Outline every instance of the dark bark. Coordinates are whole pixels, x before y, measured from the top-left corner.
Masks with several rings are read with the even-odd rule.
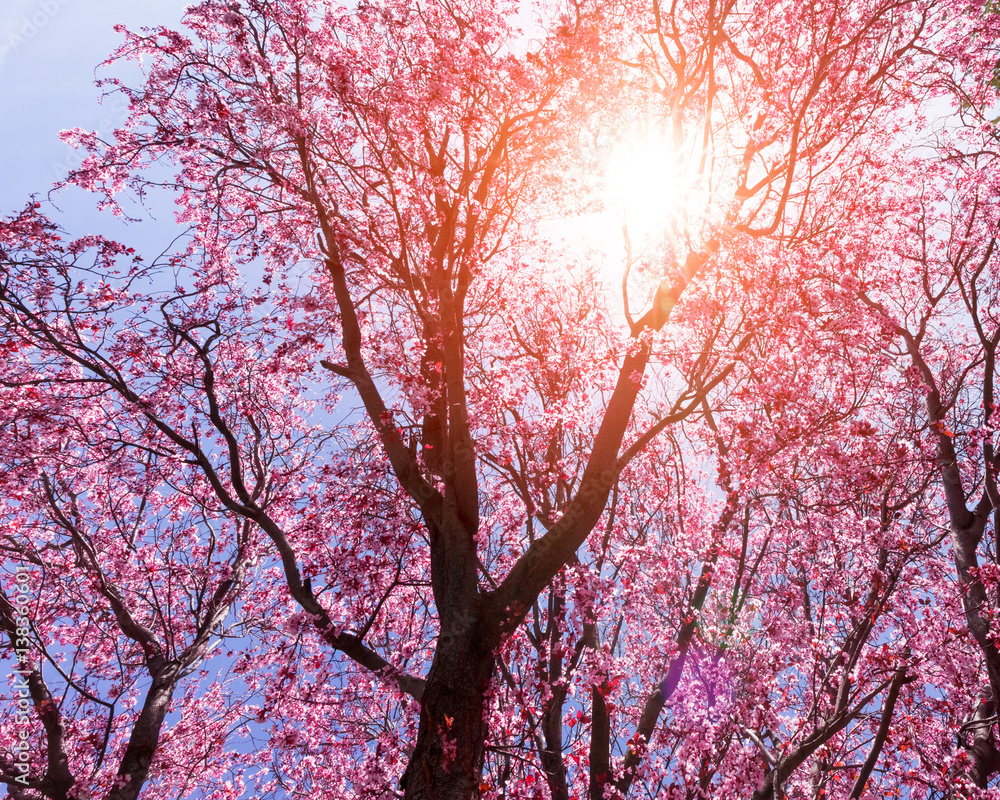
[[[638,340],[625,356],[575,496],[545,535],[534,541],[493,593],[480,592],[476,538],[480,521],[476,454],[468,423],[464,368],[464,301],[470,278],[464,266],[452,275],[445,255],[454,235],[444,229],[435,233],[429,275],[439,306],[441,337],[431,336],[427,347],[441,357],[442,380],[433,379],[438,391],[433,419],[425,421],[424,443],[442,451],[423,463],[444,479],[443,495],[423,476],[420,462],[401,437],[362,356],[362,333],[332,223],[316,189],[305,152],[301,152],[308,193],[317,210],[328,271],[340,313],[346,366],[323,361],[323,366],[353,382],[376,429],[397,479],[418,507],[429,534],[432,589],[440,620],[438,645],[420,697],[422,707],[417,742],[401,782],[407,798],[464,799],[478,797],[486,740],[485,698],[495,667],[494,650],[518,628],[539,595],[596,527],[620,471],[619,454],[651,352],[649,341],[640,338],[646,328],[661,329],[684,288],[719,245],[714,239],[706,250],[689,254],[677,285],[661,287],[651,312],[631,328]],[[555,720],[542,720],[548,727],[550,777],[558,789],[561,752],[555,753]],[[290,587],[297,582],[297,565],[289,552],[282,556]],[[443,151],[436,153],[428,137],[426,144],[432,172],[440,170]],[[445,198],[438,197],[447,227],[455,224]],[[505,144],[496,144],[501,156]]]
[[[966,777],[977,787],[983,789],[987,788],[989,778],[1000,770],[1000,753],[993,741],[978,739],[967,750],[968,755]],[[952,797],[962,797],[964,793],[959,788],[958,793],[951,794]]]
[[[541,753],[542,765],[552,800],[568,800],[569,793],[566,769],[562,754],[563,742],[563,708],[567,692],[565,686],[554,687],[541,722],[544,747]]]
[[[906,667],[900,667],[895,674],[884,703],[880,725],[868,756],[854,785],[850,796],[851,800],[859,800],[874,769],[883,748],[888,738],[891,723],[899,693],[906,680]]]
[[[592,727],[590,747],[590,800],[605,800],[605,787],[613,783],[613,779],[610,752],[610,717],[605,697],[610,688],[606,680],[602,685],[592,687]]]
[[[915,364],[920,368],[930,389],[926,401],[928,416],[937,433],[937,460],[949,513],[953,554],[968,630],[983,656],[992,697],[1000,697],[1000,650],[991,634],[990,611],[994,606],[986,587],[978,575],[978,548],[983,538],[993,505],[988,489],[990,481],[987,476],[987,491],[976,506],[970,510],[953,440],[945,426],[945,409],[931,372],[915,347],[911,345],[910,351]],[[973,727],[973,743],[965,745],[967,758],[961,762],[958,775],[953,776],[948,796],[956,798],[964,796],[962,785],[969,781],[976,787],[985,788],[990,777],[1000,771],[1000,755],[992,734],[993,727],[991,723]],[[987,461],[987,473],[994,466]],[[976,714],[982,712],[982,703]],[[960,731],[960,743],[964,734]]]
[[[175,662],[167,662],[154,672],[153,680],[139,716],[133,726],[129,742],[120,764],[118,775],[121,782],[107,794],[105,800],[136,800],[143,788],[158,744],[160,731],[176,686],[180,671],[179,665]]]
[[[991,776],[1000,770],[1000,755],[994,734],[997,720],[997,710],[996,703],[988,697],[981,701],[971,716],[961,727],[958,734],[958,744],[964,751],[965,758],[959,759],[958,765],[949,776],[948,799],[955,800],[968,796],[968,787],[970,783],[977,788],[985,789]]]
[[[649,344],[639,343],[634,354],[627,354],[619,373],[619,377],[596,437],[578,490],[562,517],[556,521],[545,535],[535,540],[519,559],[494,594],[493,605],[496,615],[495,627],[499,638],[508,636],[519,626],[525,614],[545,587],[568,561],[597,525],[618,475],[618,454],[641,383],[636,376],[643,376],[650,354]]]
[[[519,625],[539,594],[591,532],[604,509],[616,477],[615,464],[639,386],[633,375],[643,373],[650,353],[647,345],[640,344],[636,354],[626,356],[579,490],[564,516],[526,551],[496,592],[485,596],[478,591],[474,529],[466,517],[460,492],[452,493],[450,476],[446,474],[445,517],[431,536],[432,572],[436,575],[434,590],[442,624],[438,645],[424,689],[418,739],[402,782],[407,800],[467,800],[479,794],[487,728],[484,720],[485,697],[495,666],[493,650]],[[453,739],[446,734],[453,729],[461,733]]]
[[[479,624],[478,615],[469,613],[460,624],[454,624],[441,633],[422,696],[418,736],[415,749],[400,783],[408,800],[466,800],[479,796],[487,731],[485,715],[486,694],[494,672],[495,661],[491,648],[485,646],[477,632]]]
[[[47,751],[46,773],[40,778],[28,779],[27,786],[40,792],[52,800],[68,800],[70,792],[76,780],[70,768],[65,746],[66,731],[58,705],[53,698],[38,666],[29,666],[28,660],[19,660],[15,673],[15,688],[23,690],[26,685],[31,703],[41,722],[44,731]],[[19,636],[17,631],[16,614],[6,594],[0,589],[0,629],[7,635],[12,650],[17,651]],[[11,796],[17,797],[18,787],[25,785],[15,779],[21,774],[13,767],[8,773],[5,769],[4,780],[10,787]],[[32,653],[29,659],[38,657]]]
[[[806,737],[798,744],[774,759],[774,766],[765,776],[761,785],[752,796],[752,800],[773,800],[781,795],[780,789],[796,770],[804,763],[821,747],[853,721],[862,716],[867,705],[880,693],[888,687],[892,691],[891,686],[900,677],[898,670],[891,679],[887,680],[870,692],[862,696],[854,698],[853,706],[849,708],[846,703],[841,711],[828,720],[822,722]]]
[[[918,340],[906,330],[898,327],[897,331],[905,341],[913,364],[920,372],[928,391],[925,402],[930,426],[935,431],[937,442],[937,464],[941,479],[948,511],[952,537],[953,554],[961,588],[963,605],[969,630],[984,655],[989,680],[994,697],[1000,697],[1000,652],[990,636],[990,623],[985,613],[991,606],[985,586],[975,574],[978,564],[977,549],[983,537],[992,506],[988,493],[984,495],[974,509],[969,508],[969,497],[964,486],[952,433],[946,428],[946,416],[949,407],[944,403],[934,374],[921,353]]]
[[[415,749],[401,783],[409,800],[467,800],[479,795],[486,736],[485,698],[495,667],[493,651],[520,623],[538,595],[591,532],[602,514],[616,476],[615,463],[640,384],[632,376],[643,373],[650,353],[647,345],[638,345],[638,353],[626,357],[579,490],[563,518],[528,549],[496,592],[485,596],[479,592],[475,545],[475,522],[468,519],[464,492],[453,492],[454,476],[446,474],[446,488],[440,525],[431,526],[432,572],[435,576],[434,591],[442,623],[434,660],[424,687],[419,730]],[[463,465],[465,457],[455,460]]]
[[[550,597],[548,627],[549,631],[548,650],[545,667],[551,694],[545,705],[541,721],[543,744],[540,756],[552,800],[568,800],[569,792],[566,769],[563,757],[563,712],[568,687],[564,677],[564,667],[559,632],[565,609],[565,597],[562,587],[553,587]]]

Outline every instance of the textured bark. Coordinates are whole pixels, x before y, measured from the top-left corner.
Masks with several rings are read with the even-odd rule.
[[[610,754],[610,717],[604,695],[610,688],[606,681],[600,686],[592,686],[592,727],[590,749],[590,800],[605,800],[605,787],[613,782]]]
[[[176,661],[164,665],[154,673],[153,681],[148,692],[141,712],[133,726],[128,745],[122,758],[118,774],[120,783],[106,795],[106,800],[137,800],[147,777],[159,740],[160,731],[178,680],[180,669]]]
[[[566,770],[562,755],[563,739],[563,705],[566,695],[565,686],[556,686],[553,691],[542,720],[542,730],[544,745],[541,755],[542,765],[552,800],[568,800],[569,794]]]
[[[565,596],[562,588],[553,588],[550,596],[549,615],[549,624],[551,632],[547,662],[547,679],[552,693],[545,705],[541,721],[543,744],[540,757],[552,800],[569,800],[569,790],[565,765],[563,758],[563,712],[568,686],[562,679],[564,674],[563,658],[558,636],[559,624],[563,620],[565,608]]]
[[[985,789],[991,776],[1000,770],[1000,755],[993,732],[996,725],[996,703],[989,697],[979,703],[976,709],[959,731],[958,741],[964,752],[964,758],[959,758],[956,768],[950,773],[947,797],[952,800],[968,797],[970,785],[980,789]]]
[[[401,782],[407,800],[466,800],[479,796],[487,730],[485,715],[486,694],[494,671],[495,661],[490,649],[482,647],[475,630],[477,618],[470,614],[465,629],[442,632],[427,679],[421,705],[419,729],[415,748]]]
[[[991,512],[998,511],[995,475],[997,464],[989,436],[984,443],[985,490],[976,504],[970,507],[973,499],[964,482],[954,438],[946,423],[954,401],[945,402],[937,377],[921,351],[921,341],[925,330],[916,335],[896,324],[895,331],[904,342],[912,364],[920,374],[926,388],[925,406],[928,423],[935,434],[937,467],[948,512],[953,557],[958,577],[958,585],[969,631],[983,656],[992,698],[1000,697],[1000,651],[991,635],[989,613],[996,603],[978,575],[978,548],[983,539]],[[1000,770],[1000,757],[994,744],[991,725],[974,727],[972,744],[964,744],[962,731],[958,740],[965,745],[967,757],[958,771],[965,775],[955,776],[948,796],[962,797],[962,784],[969,782],[981,788],[986,786],[989,777]],[[977,328],[983,348],[985,369],[983,387],[984,409],[993,412],[995,353],[1000,330],[987,340],[977,319]],[[880,310],[889,319],[893,318],[884,309],[866,298],[866,302]],[[988,735],[977,735],[976,730],[988,731]],[[968,307],[975,317],[975,305]],[[994,248],[991,242],[986,259]],[[982,704],[975,714],[981,714]]]
[[[433,452],[425,466],[443,479],[443,494],[422,475],[422,467],[399,433],[363,357],[361,328],[331,219],[317,191],[307,156],[301,153],[308,195],[317,211],[327,268],[341,316],[345,365],[323,361],[323,366],[353,383],[380,438],[397,480],[417,505],[429,533],[432,588],[441,626],[434,659],[424,685],[411,693],[422,702],[417,742],[401,782],[406,798],[465,799],[479,795],[486,737],[486,696],[495,666],[494,650],[519,627],[531,606],[596,527],[622,467],[621,447],[651,354],[650,342],[642,338],[646,329],[660,330],[688,284],[719,245],[714,239],[702,250],[689,254],[677,283],[661,285],[650,311],[632,327],[634,343],[624,358],[577,491],[547,533],[534,541],[492,593],[480,592],[476,536],[480,522],[476,455],[469,424],[464,371],[464,304],[470,278],[466,266],[451,274],[447,246],[454,221],[448,216],[432,247],[430,278],[438,304],[439,324],[428,324],[428,353],[441,362],[442,380],[436,382],[434,407],[422,427],[423,448]],[[554,797],[568,791],[561,753],[560,702],[542,722],[546,745],[543,759]],[[428,136],[426,146],[433,174],[443,171],[445,146],[437,153]],[[290,552],[282,557],[291,588],[297,581],[297,567]],[[494,155],[501,158],[509,131],[505,127]],[[438,197],[440,207],[446,210],[446,198]]]

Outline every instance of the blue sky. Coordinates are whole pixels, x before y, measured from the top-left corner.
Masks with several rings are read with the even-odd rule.
[[[58,139],[58,131],[77,126],[109,133],[122,118],[122,110],[99,102],[99,90],[94,86],[95,68],[122,39],[112,28],[121,21],[132,28],[157,25],[177,28],[188,0],[0,0],[0,214],[5,215],[22,207],[32,193],[44,195],[54,182],[74,164],[74,152]],[[58,218],[73,233],[90,232],[110,224],[92,211],[94,200],[75,190],[55,198],[64,214]]]

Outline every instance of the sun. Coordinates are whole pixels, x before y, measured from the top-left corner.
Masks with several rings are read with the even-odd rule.
[[[569,246],[577,253],[597,258],[610,286],[619,286],[624,272],[634,282],[641,273],[658,273],[684,245],[690,233],[689,226],[697,226],[709,204],[704,190],[701,151],[692,151],[690,136],[686,146],[677,146],[669,124],[645,118],[621,125],[614,135],[607,134],[596,152],[590,149],[587,167],[591,201],[585,211],[569,213],[544,222],[545,231],[553,240]]]
[[[606,165],[606,207],[615,215],[633,243],[640,246],[651,246],[676,233],[690,189],[690,181],[682,154],[677,151],[669,137],[655,130],[640,130],[623,138],[611,148]]]

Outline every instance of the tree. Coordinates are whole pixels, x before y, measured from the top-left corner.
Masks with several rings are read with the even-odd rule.
[[[66,134],[89,155],[67,182],[97,192],[116,213],[120,192],[174,191],[186,236],[148,266],[131,248],[94,236],[69,241],[33,202],[0,227],[6,500],[2,508],[12,591],[16,564],[33,565],[37,589],[31,615],[0,598],[0,624],[27,671],[31,704],[0,728],[11,749],[1,773],[13,797],[307,796],[506,797],[847,797],[982,787],[998,768],[989,701],[978,703],[980,652],[992,686],[994,645],[982,601],[996,580],[974,560],[982,531],[969,533],[960,473],[937,379],[967,387],[966,346],[946,338],[925,353],[918,333],[940,305],[933,271],[980,320],[993,295],[985,155],[961,151],[969,178],[953,189],[945,153],[912,149],[927,104],[960,90],[983,115],[994,101],[995,16],[989,8],[940,2],[575,4],[539,7],[536,21],[501,3],[204,2],[187,12],[188,31],[129,32],[115,57],[148,63],[142,87],[110,82],[132,109],[112,142],[80,130]],[[558,245],[543,220],[602,205],[638,123],[664,132],[663,237],[644,241],[626,217],[619,307],[592,252]],[[984,409],[991,404],[993,328],[981,325]],[[992,410],[973,420],[991,490]],[[965,250],[927,222],[948,204]],[[955,593],[942,526],[949,513],[960,591]],[[16,744],[28,729],[38,742],[23,773]],[[895,372],[899,336],[921,375]],[[958,115],[943,116],[959,141],[977,128]],[[879,293],[917,304],[901,321]],[[955,621],[962,596],[972,643]],[[935,469],[944,475],[946,508],[935,495]],[[927,272],[909,281],[907,258]]]
[[[942,181],[919,181],[912,215],[899,232],[899,273],[914,289],[900,297],[896,290],[887,295],[881,277],[853,284],[854,292],[892,336],[889,351],[900,364],[899,389],[920,399],[922,432],[939,473],[941,495],[965,620],[986,676],[980,697],[957,735],[965,757],[958,771],[981,789],[1000,767],[995,728],[996,698],[1000,697],[1000,658],[992,628],[993,609],[998,605],[996,570],[997,559],[996,516],[1000,503],[996,487],[997,462],[994,448],[996,351],[1000,336],[996,306],[996,192],[995,127],[984,118],[985,98],[974,94],[962,96],[963,126],[940,142]],[[985,537],[993,515],[993,541]]]

